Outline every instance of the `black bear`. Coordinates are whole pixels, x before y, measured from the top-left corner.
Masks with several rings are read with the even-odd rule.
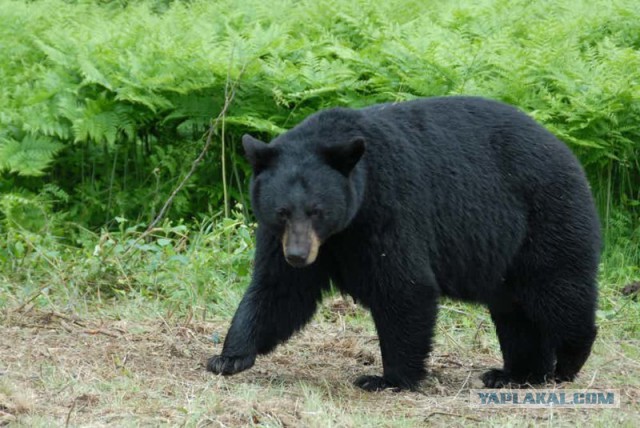
[[[362,109],[333,108],[315,114],[268,144],[246,135],[242,143],[253,170],[251,189],[253,210],[258,221],[256,256],[252,281],[235,314],[221,354],[208,360],[209,371],[229,375],[251,368],[257,355],[268,353],[307,323],[330,282],[370,310],[379,336],[384,376],[360,376],[355,383],[364,390],[415,389],[425,374],[425,361],[431,349],[439,295],[486,304],[496,327],[505,367],[488,371],[481,377],[486,387],[573,379],[589,356],[595,336],[596,279],[601,243],[599,222],[585,173],[571,151],[557,138],[519,110],[501,103],[474,97],[443,97],[377,105]]]

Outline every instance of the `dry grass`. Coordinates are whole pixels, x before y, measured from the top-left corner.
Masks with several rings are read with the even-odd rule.
[[[423,393],[401,392],[364,393],[352,387],[351,382],[359,373],[380,373],[381,363],[376,335],[358,309],[340,299],[328,302],[310,326],[270,356],[259,358],[253,369],[230,378],[214,376],[204,370],[206,358],[222,348],[211,339],[226,332],[227,322],[211,322],[157,318],[144,320],[78,318],[72,314],[28,310],[3,312],[0,342],[0,425],[7,423],[23,426],[245,426],[412,426],[427,423],[439,426],[464,426],[472,424],[491,426],[517,426],[535,424],[566,426],[581,424],[608,426],[615,424],[638,427],[640,410],[640,353],[637,341],[616,342],[599,339],[593,355],[579,380],[568,387],[619,388],[622,393],[622,405],[620,410],[583,409],[529,410],[480,410],[468,408],[469,388],[480,387],[479,374],[488,367],[499,365],[500,359],[491,328],[480,327],[475,331],[466,331],[466,337],[453,337],[446,323],[440,322],[436,350],[430,361],[431,374],[424,384]]]

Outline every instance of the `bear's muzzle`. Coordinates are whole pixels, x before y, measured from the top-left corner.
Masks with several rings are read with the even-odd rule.
[[[313,229],[311,221],[293,221],[287,223],[282,239],[283,252],[286,260],[290,265],[297,268],[307,266],[313,263],[317,257],[320,245],[320,240]]]

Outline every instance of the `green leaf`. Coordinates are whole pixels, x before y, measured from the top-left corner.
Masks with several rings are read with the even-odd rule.
[[[27,135],[22,141],[18,141],[11,139],[5,140],[0,143],[0,168],[9,170],[20,175],[27,176],[41,176],[54,158],[55,154],[63,148],[62,144],[52,139],[43,136],[37,137]]]

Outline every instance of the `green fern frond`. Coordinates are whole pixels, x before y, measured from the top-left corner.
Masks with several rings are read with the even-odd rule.
[[[5,169],[23,176],[39,176],[43,175],[45,170],[53,160],[55,154],[63,148],[62,144],[52,139],[43,136],[37,137],[28,135],[22,141],[18,141],[11,139],[6,139],[0,143],[0,168]]]
[[[269,120],[246,115],[241,116],[229,116],[225,118],[225,122],[228,124],[240,125],[256,132],[266,133],[272,135],[277,135],[284,132],[284,128],[278,126]]]
[[[107,89],[114,90],[110,82],[105,76],[96,66],[91,60],[85,56],[81,56],[78,60],[78,66],[83,77],[83,84],[97,84]]]

